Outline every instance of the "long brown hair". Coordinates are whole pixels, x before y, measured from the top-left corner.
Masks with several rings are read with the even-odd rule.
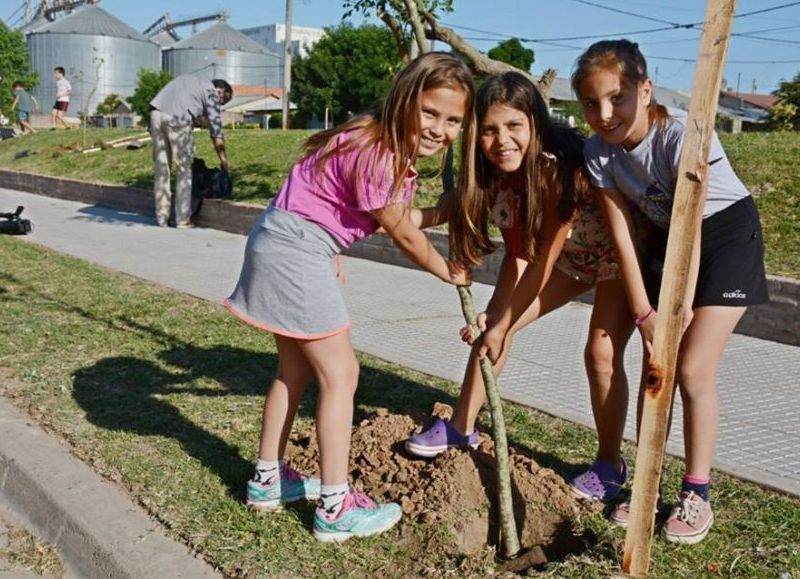
[[[635,87],[649,78],[646,61],[637,44],[626,39],[600,41],[593,44],[577,59],[571,79],[572,90],[580,97],[580,86],[585,79],[593,73],[600,70],[617,72],[623,80]],[[648,108],[648,125],[658,122],[663,122],[669,117],[669,113],[664,106],[657,103],[654,94],[651,98]]]
[[[358,150],[366,151],[375,144],[379,145],[379,155],[393,154],[393,182],[392,199],[398,194],[403,183],[403,179],[415,162],[419,140],[422,92],[445,87],[463,91],[467,98],[464,125],[464,139],[474,140],[473,118],[474,82],[471,72],[463,62],[451,54],[440,52],[429,52],[413,60],[396,75],[382,104],[331,129],[314,134],[306,140],[301,162],[320,152],[315,164],[315,169],[319,175],[333,155]],[[351,185],[355,186],[357,176],[368,170],[377,171],[379,165],[374,156],[360,155],[351,176]],[[337,145],[337,135],[353,130],[353,134],[346,143]]]
[[[584,169],[582,156],[583,138],[578,132],[551,120],[546,103],[534,84],[525,76],[514,71],[488,77],[478,90],[476,101],[476,133],[492,105],[504,105],[524,113],[530,121],[531,139],[521,167],[524,188],[520,200],[519,214],[521,239],[520,248],[521,256],[530,261],[536,260],[545,203],[557,203],[561,221],[565,223],[571,220],[584,198],[590,194],[590,185]],[[494,251],[495,247],[489,236],[489,218],[499,183],[506,175],[497,169],[484,155],[480,147],[473,147],[474,155],[462,157],[464,168],[456,203],[451,215],[449,234],[452,253],[457,260],[466,264],[477,265],[485,255]]]

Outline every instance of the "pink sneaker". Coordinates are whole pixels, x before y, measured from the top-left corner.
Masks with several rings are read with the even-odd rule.
[[[613,525],[623,528],[627,528],[628,522],[630,515],[630,509],[631,503],[630,498],[618,504],[613,510],[610,516],[610,520]],[[655,517],[664,507],[661,497],[659,496],[654,514]]]
[[[661,532],[662,536],[669,542],[688,544],[694,544],[703,540],[709,532],[714,520],[714,516],[709,502],[704,500],[692,491],[682,491],[679,496],[677,503],[664,525]]]

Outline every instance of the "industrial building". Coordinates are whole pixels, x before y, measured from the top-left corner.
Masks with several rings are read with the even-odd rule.
[[[174,76],[190,73],[202,75],[211,78],[223,78],[233,85],[280,86],[282,75],[279,56],[221,21],[208,28],[165,48],[162,54],[163,69],[168,71]]]
[[[253,27],[240,30],[243,34],[262,45],[275,54],[279,55],[282,64],[285,53],[285,46],[286,28],[284,24],[273,24],[263,26]],[[291,34],[292,40],[292,55],[305,57],[310,49],[325,35],[325,29],[299,26],[292,26]]]
[[[55,99],[56,88],[53,73],[55,67],[62,66],[72,86],[68,116],[74,116],[83,111],[92,114],[98,104],[111,94],[130,96],[135,90],[139,70],[143,68],[159,70],[161,66],[160,47],[126,24],[93,3],[81,7],[70,14],[44,26],[33,29],[27,35],[27,44],[33,70],[39,73],[39,85],[32,91],[44,108],[48,107]]]

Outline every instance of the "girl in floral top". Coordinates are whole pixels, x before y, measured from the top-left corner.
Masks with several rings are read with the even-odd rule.
[[[487,78],[476,96],[477,145],[473,163],[465,163],[461,193],[450,215],[450,239],[455,259],[473,266],[496,248],[489,235],[490,220],[500,229],[506,248],[492,297],[478,319],[478,329],[485,333],[483,343],[499,374],[505,364],[514,335],[518,330],[595,286],[595,302],[585,354],[586,365],[599,442],[597,458],[588,471],[571,481],[574,492],[582,497],[606,500],[616,497],[628,474],[620,449],[628,402],[623,360],[624,348],[634,328],[621,282],[614,247],[583,165],[583,139],[576,131],[551,122],[545,102],[533,84],[522,74],[512,72]],[[429,458],[457,445],[477,447],[476,417],[486,398],[479,366],[480,351],[474,327],[461,329],[462,340],[475,345],[468,363],[459,399],[450,421],[438,420],[431,428],[410,438],[405,444],[409,453]]]

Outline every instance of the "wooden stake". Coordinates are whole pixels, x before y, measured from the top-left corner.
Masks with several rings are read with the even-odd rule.
[[[501,531],[500,541],[502,556],[507,560],[519,555],[520,545],[514,516],[508,447],[501,399],[497,387],[493,368],[488,356],[480,361],[480,366],[491,414],[494,444],[495,444],[498,507]],[[477,314],[469,287],[458,286],[458,291],[464,316],[467,323],[477,329]]]
[[[694,239],[702,218],[707,187],[708,161],[722,75],[736,0],[708,0],[706,14],[687,121],[686,134],[680,160],[665,261],[652,354],[646,377],[643,411],[639,434],[631,508],[624,550],[623,571],[634,576],[646,576],[648,569],[659,483],[673,394],[677,356],[682,333],[683,307]]]

